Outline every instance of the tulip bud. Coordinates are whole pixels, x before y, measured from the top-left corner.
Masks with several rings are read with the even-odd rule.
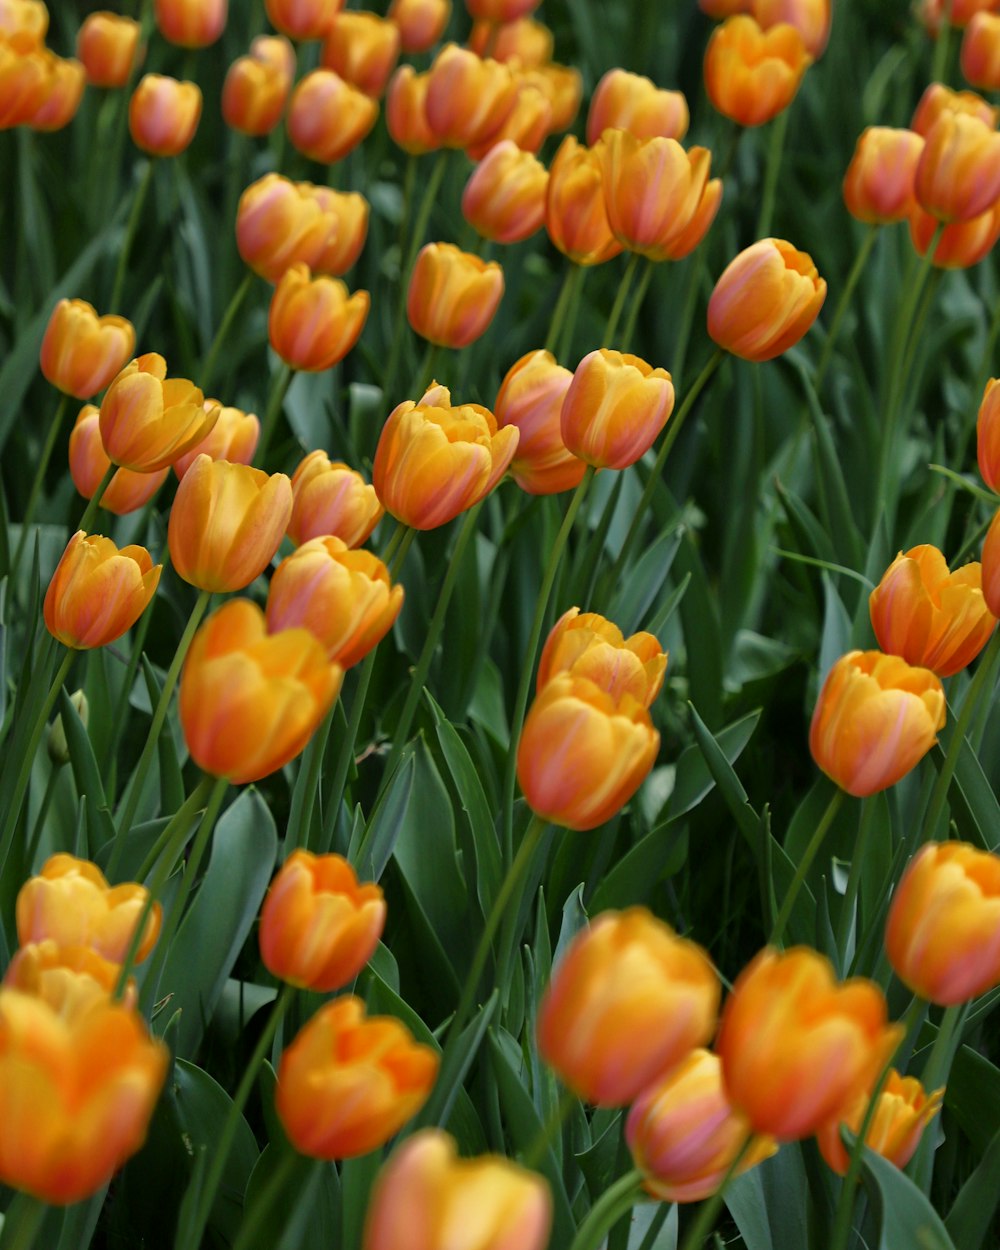
[[[819,58],[825,49],[829,38],[831,19],[831,0],[752,0],[749,11],[755,20],[764,31],[782,23],[790,24],[800,33],[807,52],[813,58]]]
[[[898,555],[869,597],[872,626],[882,651],[900,656],[910,664],[929,669],[944,679],[969,665],[987,643],[997,622],[984,603],[980,563],[970,563],[951,574],[942,553],[932,545],[920,545]]]
[[[301,461],[292,477],[293,509],[287,530],[288,537],[297,546],[315,538],[336,536],[350,548],[359,547],[367,540],[384,514],[374,487],[366,483],[360,474],[342,462],[331,462],[323,450],[315,450]]]
[[[132,96],[129,107],[129,129],[136,145],[153,156],[164,157],[176,156],[189,146],[199,123],[202,107],[202,94],[197,85],[154,74],[147,74],[141,79]]]
[[[61,714],[58,714],[50,727],[47,739],[47,753],[51,763],[56,767],[60,767],[70,762],[70,755],[65,728]],[[70,697],[70,701],[73,705],[85,729],[89,720],[89,703],[85,693],[82,689],[74,692]]]
[[[449,243],[429,243],[419,251],[410,280],[407,303],[408,320],[416,333],[437,345],[457,349],[470,345],[485,333],[497,311],[504,289],[503,270],[497,262],[488,262]]]
[[[967,221],[958,221],[945,225],[942,231],[940,221],[916,205],[912,209],[909,220],[910,237],[915,249],[920,256],[926,255],[932,243],[937,239],[932,261],[933,266],[938,269],[967,268],[977,264],[987,256],[1000,236],[1000,201],[996,201],[987,211]]]
[[[284,69],[270,61],[251,56],[237,58],[229,68],[224,83],[222,97],[222,115],[227,125],[241,133],[253,136],[262,136],[270,133],[280,121],[288,98],[291,82]]]
[[[359,144],[374,126],[379,110],[378,103],[346,82],[331,70],[319,69],[305,75],[292,93],[287,120],[288,133],[293,146],[305,156],[320,163],[331,164],[343,158]]]
[[[917,164],[914,187],[917,200],[922,208],[940,221],[967,221],[987,211],[1000,198],[1000,135],[978,118],[967,114],[945,111],[927,131],[925,145]]]
[[[780,24],[764,32],[750,16],[737,15],[727,19],[712,35],[705,54],[704,76],[707,93],[716,110],[740,125],[750,127],[765,124],[784,110],[796,95],[806,70],[813,61],[798,30],[787,24]]]
[[[314,272],[344,272],[340,269],[328,269],[326,260],[340,261],[349,254],[353,264],[364,238],[362,231],[360,245],[356,241],[357,223],[349,229],[352,246],[346,253],[339,240],[343,197],[332,191],[306,183],[294,183],[278,174],[268,174],[247,188],[240,199],[236,224],[237,244],[242,260],[261,276],[273,283],[294,263],[304,263]]]
[[[602,348],[587,354],[578,366],[564,400],[561,413],[561,433],[566,448],[580,459],[599,468],[621,469],[636,462],[651,447],[673,410],[674,390],[670,374],[662,368],[654,368],[638,357]]]
[[[386,99],[386,122],[389,133],[395,143],[411,155],[422,155],[440,146],[437,136],[432,132],[426,119],[426,100],[429,78],[427,74],[419,74],[409,65],[402,65],[393,76],[389,84]]]
[[[977,117],[991,129],[995,128],[1000,120],[1000,111],[974,92],[966,91],[953,91],[941,83],[932,83],[925,90],[911,120],[910,129],[926,138],[931,128],[944,112],[955,112]]]
[[[562,438],[561,425],[562,403],[574,375],[558,364],[550,351],[533,351],[520,358],[509,370],[502,383],[495,402],[495,413],[499,429],[514,425],[519,431],[517,449],[511,464],[511,472],[519,487],[531,494],[552,494],[575,488],[583,477],[586,467],[584,462],[567,450]]]
[[[865,129],[859,138],[843,184],[844,200],[849,212],[857,219],[867,223],[884,225],[906,220],[915,206],[914,186],[916,166],[924,146],[923,137],[910,130],[871,126]]]
[[[111,314],[99,316],[90,304],[82,300],[61,299],[54,308],[46,329],[40,352],[40,367],[45,378],[60,390],[79,399],[87,399],[105,389],[130,358],[135,347],[135,331],[131,323],[123,317]]]
[[[76,52],[85,69],[88,82],[93,86],[105,88],[119,88],[125,86],[140,58],[139,45],[140,23],[130,18],[107,12],[94,12],[85,18],[77,36]]]
[[[960,60],[962,74],[970,84],[983,90],[996,91],[1000,88],[1000,14],[981,11],[973,16],[965,31],[961,48]]]
[[[104,449],[99,429],[99,410],[93,405],[86,405],[79,413],[69,440],[69,467],[74,486],[85,499],[91,499],[106,476],[111,463]],[[169,472],[168,467],[148,474],[121,468],[116,471],[100,499],[100,507],[117,515],[123,515],[136,511],[147,504],[161,487]]]
[[[708,333],[719,346],[737,356],[757,362],[773,359],[798,342],[813,324],[825,299],[827,286],[809,255],[796,249],[784,240],[770,238],[759,241],[743,251],[728,265],[716,284],[708,306]]]
[[[291,367],[312,372],[322,372],[342,360],[355,345],[363,329],[370,306],[369,293],[362,290],[350,295],[343,281],[322,275],[312,278],[306,264],[295,264],[285,270],[274,292],[269,311],[269,338],[273,351]]]
[[[550,133],[555,134],[566,130],[572,125],[578,112],[582,98],[583,83],[580,71],[574,67],[561,65],[556,63],[551,63],[538,67],[535,74],[545,83],[552,110],[550,125]]]
[[[474,23],[468,42],[468,47],[481,57],[489,55],[495,60],[502,63],[516,62],[524,69],[536,68],[546,65],[551,61],[554,49],[554,36],[549,28],[529,17],[523,17],[514,21],[505,23],[498,27],[489,21],[478,21]]]
[[[343,0],[265,0],[265,8],[269,21],[278,31],[296,41],[306,41],[325,38],[335,17],[342,7]]]
[[[546,1180],[499,1155],[487,1155],[468,1160],[457,1158],[454,1140],[440,1129],[421,1130],[395,1150],[377,1176],[366,1219],[362,1250],[449,1250],[454,1246],[469,1250],[546,1250],[551,1222],[551,1200]],[[469,1198],[475,1195],[475,1231],[470,1233]]]
[[[324,44],[321,59],[322,66],[333,71],[350,84],[367,95],[377,98],[381,96],[394,69],[400,53],[400,31],[395,22],[368,12],[344,12],[335,17]]]
[[[927,844],[912,858],[893,894],[886,927],[885,948],[896,975],[918,996],[945,1007],[966,1002],[1000,984],[1000,857],[964,843],[951,841]]]
[[[88,649],[107,645],[127,632],[150,603],[157,586],[163,565],[153,566],[149,553],[141,546],[126,546],[119,551],[110,539],[77,531],[69,541],[50,582],[44,601],[43,614],[47,629],[62,645],[77,649]]]
[[[290,1141],[303,1154],[322,1159],[343,1159],[366,1154],[382,1145],[414,1116],[427,1099],[438,1073],[439,1057],[430,1047],[415,1042],[406,1027],[394,1017],[366,1016],[364,1004],[354,996],[342,996],[326,1004],[310,1020],[280,1058],[275,1106]]]
[[[708,1197],[718,1189],[751,1132],[746,1118],[731,1106],[723,1085],[719,1056],[701,1048],[692,1050],[679,1064],[642,1091],[630,1110],[626,1123],[626,1138],[635,1163],[644,1176],[644,1187],[653,1197],[666,1202],[696,1202]],[[759,1137],[741,1158],[737,1175],[776,1153],[777,1147],[772,1137]]]
[[[889,1073],[865,1137],[865,1146],[903,1170],[915,1153],[924,1129],[939,1111],[943,1102],[944,1086],[928,1095],[918,1079],[901,1076],[894,1067]],[[859,1132],[870,1102],[870,1095],[862,1092],[842,1118],[822,1126],[816,1135],[821,1154],[831,1169],[842,1176],[846,1175],[849,1165],[849,1157],[841,1139],[841,1130],[844,1126],[855,1136]]]
[[[425,110],[428,127],[442,146],[454,148],[467,148],[481,142],[497,130],[514,104],[516,84],[510,68],[490,59],[484,60],[469,50],[450,43],[436,57],[429,71]]]
[[[602,1107],[623,1106],[672,1068],[694,1047],[705,1044],[715,1031],[720,994],[719,979],[706,952],[695,943],[677,936],[672,929],[641,907],[604,912],[575,938],[555,970],[538,1010],[538,1053],[579,1096]]]
[[[654,635],[642,630],[626,639],[617,625],[596,613],[580,614],[579,607],[572,607],[558,620],[548,636],[539,661],[536,689],[539,693],[556,674],[564,672],[589,679],[617,700],[626,692],[648,708],[662,689],[668,658]]]
[[[879,985],[860,977],[838,984],[829,961],[809,948],[797,947],[782,953],[769,947],[760,952],[739,976],[725,1004],[715,1048],[721,1059],[725,1090],[733,1105],[746,1116],[754,1132],[772,1135],[780,1141],[800,1140],[817,1132],[827,1122],[844,1117],[859,1094],[867,1093],[899,1044],[904,1030],[888,1023],[886,1001]]]
[[[610,259],[622,252],[622,246],[612,233],[606,210],[600,144],[593,148],[582,147],[573,136],[566,136],[551,163],[546,203],[546,229],[553,244],[571,260],[580,265],[591,266]]]
[[[466,219],[483,237],[505,244],[522,241],[537,231],[544,221],[546,193],[549,175],[544,166],[532,153],[520,150],[509,138],[495,145],[475,168],[466,185],[462,199],[462,212]]]
[[[43,0],[0,0],[0,33],[9,39],[13,47],[20,53],[25,54],[41,49],[44,45],[49,23],[49,16],[47,8]]]
[[[203,48],[217,41],[221,35],[227,20],[228,0],[155,0],[154,17],[160,32],[167,41],[188,48]]]
[[[649,78],[620,69],[612,69],[605,74],[598,84],[591,100],[586,132],[588,145],[596,144],[606,129],[623,129],[640,139],[659,137],[681,140],[687,131],[689,123],[689,111],[686,99],[681,92],[658,89]]]
[[[86,81],[85,68],[77,60],[56,58],[46,94],[44,98],[28,120],[28,125],[36,131],[49,132],[61,129],[68,125],[78,111]]]
[[[0,130],[26,124],[43,104],[51,89],[56,70],[56,59],[48,50],[37,48],[22,53],[10,38],[0,33]]]
[[[430,49],[440,38],[450,18],[452,9],[451,0],[392,0],[387,16],[399,27],[402,51],[409,53],[421,53]]]
[[[214,427],[204,439],[174,462],[173,468],[178,480],[182,479],[199,455],[206,454],[213,460],[225,460],[235,464],[249,465],[252,461],[260,436],[260,423],[255,414],[247,413],[234,407],[221,407]],[[203,406],[208,410],[219,405],[217,400],[206,399]]]
[[[181,677],[179,706],[181,723],[191,757],[204,771],[238,785],[257,780],[281,768],[301,752],[326,715],[338,694],[344,671],[339,666],[329,664],[321,643],[304,629],[292,629],[268,636],[263,611],[247,599],[230,599],[205,622],[194,637]]]

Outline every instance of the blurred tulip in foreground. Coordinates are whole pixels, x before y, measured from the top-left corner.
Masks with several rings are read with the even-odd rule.
[[[401,49],[407,53],[418,53],[427,51],[439,40],[449,20],[452,9],[451,0],[392,0],[387,15],[400,29]]]
[[[510,244],[527,238],[540,228],[544,220],[548,173],[544,166],[532,153],[519,149],[512,140],[504,140],[493,147],[473,171],[466,185],[462,198],[462,212],[468,222],[484,237],[503,244]]]
[[[13,47],[19,52],[26,54],[43,47],[49,24],[49,15],[47,5],[41,0],[0,0],[0,34],[10,39]]]
[[[131,18],[108,12],[92,12],[84,19],[77,37],[76,52],[85,69],[88,83],[96,87],[117,88],[125,86],[138,59],[140,31],[140,23]]]
[[[262,136],[270,133],[280,121],[289,95],[291,80],[283,68],[276,63],[250,55],[238,58],[229,68],[223,86],[221,107],[224,121],[233,129],[250,136]]]
[[[579,607],[572,607],[557,621],[545,642],[539,662],[536,689],[538,693],[557,673],[566,672],[588,678],[616,699],[627,692],[648,708],[662,689],[668,658],[655,636],[642,630],[625,639],[617,625],[596,613],[580,613]]]
[[[132,96],[129,106],[129,127],[134,143],[143,150],[156,157],[173,157],[185,150],[192,141],[200,119],[202,108],[202,93],[194,82],[181,82],[171,78],[155,74],[147,74],[141,79]]]
[[[585,463],[566,449],[561,430],[561,411],[564,398],[573,378],[571,371],[559,365],[550,351],[536,350],[521,357],[508,371],[502,383],[495,402],[495,413],[499,428],[514,426],[520,431],[517,448],[511,463],[511,473],[520,488],[532,494],[552,494],[576,488],[586,471]]]
[[[293,509],[287,532],[292,542],[297,546],[313,538],[336,536],[352,549],[358,547],[366,541],[383,515],[383,510],[373,486],[365,482],[359,473],[340,461],[331,462],[325,451],[315,450],[301,461],[292,476]]]
[[[749,12],[764,31],[782,23],[790,24],[798,31],[810,56],[816,58],[821,56],[827,44],[830,32],[832,0],[752,0]]]
[[[68,1007],[77,1011],[92,1002],[105,1001],[113,994],[121,969],[120,964],[105,958],[90,946],[62,945],[50,937],[39,942],[29,942],[20,946],[12,957],[3,979],[4,986],[30,994],[44,1001],[58,1011]],[[134,1007],[134,993],[126,993],[122,1001]]]
[[[944,1092],[943,1087],[928,1095],[918,1079],[902,1076],[893,1067],[890,1071],[865,1138],[865,1145],[901,1169],[905,1167],[915,1152],[924,1129],[941,1108]],[[861,1093],[843,1117],[824,1126],[817,1132],[817,1143],[825,1161],[839,1175],[845,1175],[849,1165],[849,1157],[841,1138],[841,1127],[846,1126],[855,1136],[859,1131],[870,1101],[868,1093]]]
[[[973,16],[965,31],[961,48],[960,59],[962,74],[970,84],[983,90],[996,91],[1000,88],[1000,14],[982,11]]]
[[[319,69],[306,75],[296,87],[290,100],[287,121],[288,134],[294,147],[310,159],[327,165],[343,158],[365,138],[377,120],[379,108],[377,102],[352,86],[331,70]]]
[[[61,129],[68,125],[78,112],[86,82],[86,71],[78,60],[58,58],[54,62],[53,73],[45,97],[28,120],[29,126],[36,131],[49,132]]]
[[[71,477],[78,492],[88,500],[93,497],[111,464],[104,449],[99,428],[99,409],[93,405],[86,405],[79,413],[69,440],[69,464]],[[116,472],[102,495],[100,507],[117,515],[124,515],[140,509],[154,496],[168,476],[169,468],[164,468],[154,473],[138,473],[121,467]]]
[[[111,314],[99,316],[91,304],[79,299],[61,299],[54,308],[47,326],[40,351],[40,367],[47,380],[63,392],[79,399],[88,399],[106,388],[131,357],[135,346],[135,331],[131,323],[123,317]]]
[[[50,582],[44,601],[43,615],[49,632],[66,647],[88,649],[107,645],[128,631],[149,604],[157,587],[162,567],[154,564],[147,550],[139,546],[127,546],[119,550],[110,539],[77,531],[69,541]]]
[[[788,107],[798,90],[805,72],[812,60],[798,31],[787,24],[780,24],[765,32],[750,16],[737,15],[727,19],[712,35],[705,54],[704,75],[708,96],[716,110],[740,125],[750,127],[764,124]]]
[[[503,63],[517,62],[522,69],[538,68],[551,62],[554,49],[554,35],[547,26],[529,17],[523,17],[511,22],[506,22],[498,27],[488,20],[476,21],[468,39],[468,46],[480,56],[486,56],[488,48],[493,59]]]
[[[55,57],[44,48],[22,52],[0,31],[0,130],[26,124],[43,104],[52,86],[55,73]]]
[[[221,407],[214,427],[201,442],[174,462],[173,469],[179,480],[183,477],[199,455],[205,454],[214,460],[224,460],[238,464],[251,464],[259,438],[260,424],[255,414],[247,413],[234,407]],[[217,406],[218,401],[206,399],[203,406]]]
[[[978,412],[977,423],[977,457],[980,473],[987,486],[996,493],[1000,494],[1000,379],[991,378],[986,385]]]
[[[662,368],[654,368],[638,357],[602,348],[588,354],[578,365],[563,402],[561,414],[561,429],[563,441],[568,450],[585,462],[599,468],[621,469],[634,463],[651,447],[673,410],[674,390],[670,374]]]
[[[155,20],[161,34],[169,42],[188,48],[201,48],[211,45],[220,37],[225,26],[228,14],[228,0],[155,0],[154,9]]]
[[[924,145],[923,137],[910,130],[871,126],[862,131],[846,174],[843,187],[845,203],[851,215],[862,222],[884,225],[906,220],[915,205],[914,184],[916,167]]]
[[[593,148],[583,147],[574,136],[566,136],[559,148],[550,166],[545,219],[546,229],[553,244],[575,263],[586,266],[599,264],[619,254],[623,249],[610,228],[605,201],[600,144]]]
[[[1000,199],[983,213],[969,220],[948,223],[939,234],[940,221],[916,205],[912,209],[909,220],[910,239],[919,256],[925,256],[933,242],[937,239],[932,262],[936,269],[967,268],[977,264],[987,256],[1000,236]]]

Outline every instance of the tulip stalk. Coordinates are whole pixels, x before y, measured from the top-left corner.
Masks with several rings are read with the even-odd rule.
[[[723,1204],[726,1189],[738,1170],[753,1143],[754,1137],[750,1134],[733,1157],[728,1169],[715,1193],[703,1203],[681,1246],[681,1250],[700,1250],[713,1229]]]
[[[22,1192],[16,1195],[5,1216],[0,1234],[0,1250],[32,1250],[49,1208],[46,1204],[28,1193]]]
[[[615,339],[620,319],[642,258],[640,253],[632,252],[617,291],[602,340],[602,347],[606,349],[611,347]]]
[[[96,518],[100,503],[118,468],[115,464],[111,463],[90,499],[78,525],[78,530],[89,533]]]
[[[845,796],[845,792],[838,787],[834,792],[820,821],[802,856],[776,919],[768,942],[769,946],[778,946],[781,942],[800,890],[837,814]]]
[[[248,271],[229,302],[201,369],[201,388],[207,395],[221,351],[251,289],[254,276],[253,271]]]
[[[771,233],[778,179],[781,165],[791,108],[787,107],[776,118],[771,128],[765,177],[756,234],[757,239],[768,237]]]
[[[599,1250],[608,1232],[635,1204],[641,1195],[642,1173],[637,1169],[633,1169],[620,1178],[601,1195],[579,1227],[570,1246],[570,1250]]]
[[[921,1075],[921,1083],[928,1092],[946,1082],[956,1050],[961,1043],[961,1029],[968,1007],[967,1002],[945,1008],[928,1061]],[[912,1180],[925,1193],[929,1193],[933,1162],[933,1150],[930,1136],[922,1138],[909,1169]]]
[[[647,258],[646,265],[641,275],[632,299],[630,311],[620,338],[620,351],[625,352],[630,352],[640,310],[645,299],[653,274],[655,262]]]
[[[583,268],[571,262],[565,276],[553,312],[548,333],[545,342],[545,349],[558,357],[558,349],[569,307],[575,300],[578,294],[578,288],[583,276]]]
[[[12,581],[16,577],[27,542],[28,536],[44,483],[47,470],[69,405],[70,395],[63,392],[51,423],[36,470],[26,505],[17,546],[10,569],[10,577]]]
[[[859,830],[852,855],[847,884],[837,924],[837,947],[840,957],[841,973],[846,976],[849,964],[848,949],[851,940],[852,926],[855,916],[860,885],[862,868],[867,856],[872,829],[878,816],[878,805],[870,797],[862,801]]]
[[[878,225],[874,224],[868,228],[858,251],[839,300],[818,362],[814,378],[815,390],[819,393],[837,341],[848,308],[858,282],[867,265],[873,247],[878,236]]]
[[[113,309],[119,307],[123,293],[129,258],[145,202],[149,192],[155,169],[155,160],[149,159],[134,197],[119,255],[109,306]]]
[[[284,401],[294,377],[295,372],[291,366],[282,362],[273,382],[261,430],[261,435],[255,458],[263,468]]]

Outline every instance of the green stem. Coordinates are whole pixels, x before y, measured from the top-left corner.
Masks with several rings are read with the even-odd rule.
[[[102,499],[106,491],[117,471],[117,466],[112,462],[109,466],[86,507],[78,525],[78,530],[88,535],[95,520]]]
[[[850,963],[848,952],[852,926],[855,916],[860,885],[862,868],[867,858],[872,829],[878,818],[879,805],[869,796],[862,800],[859,831],[852,855],[847,885],[838,920],[836,945],[840,956],[842,970],[846,970]]]
[[[252,287],[254,275],[252,271],[248,271],[232,297],[223,317],[200,371],[200,387],[206,395],[213,380],[219,356],[227,338]]]
[[[602,347],[606,349],[610,347],[617,333],[617,328],[642,257],[639,252],[633,252],[630,256],[625,272],[619,285],[602,340]]]
[[[681,386],[684,380],[686,360],[698,297],[701,289],[703,275],[706,263],[704,248],[697,248],[691,263],[688,286],[674,350],[672,375],[676,386]]]
[[[945,1008],[926,1066],[921,1074],[921,1082],[928,1094],[946,1083],[956,1049],[961,1043],[961,1027],[969,1005],[964,1003]],[[929,1193],[933,1169],[934,1150],[931,1136],[928,1132],[921,1140],[915,1155],[908,1169],[911,1179],[925,1194]]]
[[[211,597],[211,591],[201,590],[199,594],[164,681],[159,700],[155,709],[147,738],[125,797],[123,813],[118,822],[117,836],[120,840],[126,838],[131,828],[158,742],[181,669],[196,631],[207,608]]]
[[[417,375],[416,382],[411,396],[418,402],[424,394],[432,381],[437,360],[441,350],[439,345],[429,341],[422,365]]]
[[[250,1207],[243,1220],[232,1250],[259,1250],[261,1230],[266,1225],[270,1227],[271,1222],[268,1218],[273,1207],[290,1183],[303,1158],[289,1149]]]
[[[293,793],[287,826],[284,848],[285,858],[300,845],[308,847],[310,831],[321,769],[337,707],[336,699],[328,711],[322,723],[307,745],[302,757],[302,763]],[[301,794],[299,788],[300,781],[302,785]]]
[[[620,339],[622,353],[630,351],[640,311],[650,284],[655,266],[655,262],[647,258],[646,266],[640,277],[639,282],[632,300],[628,318]]]
[[[771,231],[777,186],[791,109],[786,107],[772,123],[766,170],[756,237],[761,238],[769,236]]]
[[[64,393],[60,398],[55,414],[51,422],[35,473],[24,514],[18,543],[10,570],[11,582],[16,577],[27,541],[28,535],[43,487],[46,474],[71,397]]]
[[[261,435],[255,458],[260,466],[264,467],[267,453],[282,409],[283,403],[294,376],[294,371],[291,366],[283,362],[275,377],[261,429]]]
[[[858,282],[865,268],[878,235],[878,225],[871,225],[867,231],[859,248],[836,308],[824,346],[821,353],[814,377],[815,389],[819,392],[833,353],[842,325],[843,320]]]
[[[715,1225],[723,1204],[726,1189],[738,1170],[753,1142],[752,1133],[735,1154],[719,1187],[714,1194],[703,1203],[682,1244],[681,1250],[700,1250]]]
[[[5,1250],[32,1250],[48,1209],[45,1203],[29,1194],[23,1192],[16,1195],[6,1213],[0,1238],[0,1249]]]
[[[569,1089],[563,1089],[560,1094],[555,1107],[549,1115],[521,1160],[523,1166],[532,1170],[537,1168],[553,1140],[562,1128],[578,1101],[576,1096]]]
[[[146,198],[147,198],[155,169],[155,160],[149,159],[134,197],[119,256],[109,307],[113,310],[118,309],[122,296],[129,258]]]
[[[818,825],[801,858],[780,910],[769,940],[769,945],[776,946],[781,942],[799,892],[822,845],[845,796],[845,792],[838,787],[834,792]]]
[[[567,311],[572,298],[574,289],[582,272],[581,267],[571,262],[565,274],[553,312],[547,336],[545,342],[545,350],[555,354],[563,327]]]
[[[633,1169],[620,1178],[606,1190],[592,1207],[578,1229],[569,1250],[599,1250],[607,1233],[623,1215],[632,1209],[641,1194],[643,1177],[640,1171]]]
[[[179,809],[169,821],[144,859],[134,878],[139,882],[144,882],[153,871],[158,861],[173,841],[178,840],[183,847],[183,840],[198,811],[204,808],[214,780],[206,774]],[[112,875],[109,864],[109,880]],[[175,862],[179,852],[173,856]]]
[[[423,245],[423,239],[426,232],[430,216],[437,199],[450,155],[448,150],[442,150],[438,156],[428,180],[425,192],[414,225],[407,256],[407,261],[403,275],[403,295],[405,300],[413,267],[420,249]]]
[[[949,47],[951,31],[952,0],[945,0],[941,14],[937,41],[932,63],[931,76],[931,82],[939,82],[946,85],[945,80],[947,72]]]
[[[582,301],[582,293],[583,285],[586,275],[586,268],[582,266],[577,266],[577,273],[562,330],[560,343],[554,351],[557,360],[574,360],[575,358],[571,353],[577,321]]]

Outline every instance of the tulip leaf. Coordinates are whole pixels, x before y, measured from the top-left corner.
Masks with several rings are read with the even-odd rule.
[[[476,888],[483,916],[488,914],[502,881],[503,870],[495,823],[480,779],[467,748],[453,725],[444,718],[436,704],[431,700],[436,722],[435,728],[438,740],[450,773],[458,792],[471,834],[476,866]]]
[[[1000,1070],[986,1058],[968,1046],[962,1046],[957,1052],[950,1071],[945,1096],[945,1104],[955,1115],[963,1131],[970,1140],[977,1153],[984,1154],[988,1149],[994,1137],[1000,1130]]]
[[[965,1250],[979,1250],[992,1224],[1000,1199],[1000,1130],[991,1139],[979,1164],[962,1187],[945,1220],[946,1227],[955,1245]]]
[[[663,814],[671,822],[697,807],[715,785],[715,779],[699,744],[692,744],[684,749],[677,761],[674,787]],[[733,765],[747,745],[761,717],[761,708],[746,714],[719,731],[714,740],[729,765]]]
[[[995,850],[1000,838],[1000,804],[977,755],[967,738],[963,738],[959,751],[954,773],[949,790],[952,817],[958,826],[961,837],[985,849]],[[950,746],[955,730],[954,724],[949,723],[940,731],[935,761],[939,766]],[[934,837],[934,830],[925,830],[926,836]]]
[[[792,531],[799,546],[800,552],[828,562],[834,562],[835,554],[826,531],[804,501],[797,494],[779,481],[774,484]]]
[[[171,725],[167,722],[160,733],[157,744],[160,791],[160,810],[166,812],[176,812],[185,800],[183,780]],[[144,653],[141,658],[143,673],[151,707],[157,707],[161,696],[162,685],[147,657]]]
[[[90,739],[74,704],[64,688],[59,693],[59,713],[65,735],[71,766],[78,795],[86,800],[90,846],[96,848],[114,839],[115,828],[107,803],[99,769]]]
[[[464,1081],[477,1056],[483,1040],[496,1012],[500,999],[499,989],[494,989],[489,998],[482,1006],[477,1014],[453,1043],[449,1037],[444,1051],[441,1065],[434,1088],[414,1127],[437,1124],[447,1128],[451,1114]]]
[[[678,1242],[679,1222],[679,1207],[677,1203],[657,1202],[640,1202],[633,1209],[628,1245],[628,1250],[676,1250]]]
[[[877,1250],[900,1250],[904,1247],[916,1250],[956,1250],[943,1222],[920,1189],[895,1165],[866,1146],[862,1160],[862,1176],[880,1225],[880,1239]]]
[[[674,529],[659,534],[644,552],[627,577],[623,579],[612,602],[607,614],[622,630],[626,636],[646,627],[646,618],[668,576],[687,529],[681,525]]]
[[[801,1147],[796,1143],[787,1143],[775,1154],[732,1180],[725,1193],[725,1203],[743,1239],[747,1250],[769,1250],[803,1248],[809,1245],[808,1228],[809,1187]]]
[[[691,535],[686,532],[676,559],[678,571],[681,576],[690,574],[690,581],[680,605],[680,614],[684,632],[686,652],[686,665],[692,701],[697,707],[706,727],[717,727],[722,719],[723,649],[717,599],[711,592],[706,571]]]
[[[695,737],[706,764],[725,802],[759,861],[763,849],[760,828],[760,818],[751,806],[746,792],[721,746],[705,724],[694,705],[689,703]]]
[[[348,857],[363,880],[379,881],[393,852],[407,816],[414,782],[416,765],[414,748],[408,745],[401,754],[394,774],[376,804],[366,827],[357,839],[361,826],[355,825],[348,851]]]
[[[338,1210],[340,1198],[337,1174],[334,1165],[298,1155],[290,1162],[291,1147],[284,1143],[270,1143],[261,1154],[246,1186],[243,1207],[246,1223],[254,1228],[253,1246],[266,1247],[270,1250],[290,1250],[294,1247],[332,1247],[340,1244]],[[278,1188],[274,1190],[271,1181],[276,1181]]]
[[[604,875],[591,900],[590,907],[595,914],[609,908],[619,908],[645,902],[660,881],[665,877],[673,876],[684,866],[688,852],[688,832],[686,826],[679,826],[671,818],[657,825],[623,856],[618,861],[610,871]]]
[[[833,664],[852,648],[852,631],[850,618],[831,577],[825,571],[821,576],[824,592],[824,615],[819,660],[817,670],[817,681],[822,683]]]

